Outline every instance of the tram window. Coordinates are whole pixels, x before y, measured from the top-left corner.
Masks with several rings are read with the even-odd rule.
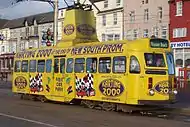
[[[67,65],[66,72],[68,73],[72,73],[73,71],[73,58],[68,58],[67,61]]]
[[[97,71],[97,58],[87,58],[86,63],[86,72],[91,73],[96,73]]]
[[[100,58],[99,61],[99,72],[102,73],[110,73],[111,71],[111,58],[109,57],[103,57],[105,58]]]
[[[50,59],[46,60],[46,72],[49,73],[51,72],[52,65],[52,61],[53,60]]]
[[[29,72],[36,72],[36,60],[30,60],[29,65]]]
[[[125,73],[126,71],[126,57],[124,56],[116,56],[118,57],[114,57],[113,60],[113,72],[116,73]]]
[[[84,58],[76,58],[75,61],[75,69],[74,67],[75,73],[83,73],[84,72],[85,60]]]
[[[23,60],[22,62],[22,66],[21,71],[24,72],[28,72],[28,61],[27,60]]]
[[[140,64],[136,56],[131,56],[130,59],[130,68],[129,69],[130,73],[136,73],[136,74],[140,73]]]
[[[54,62],[54,73],[59,73],[59,59],[55,59]]]
[[[61,58],[60,61],[60,73],[64,73],[65,71],[65,58]]]
[[[37,72],[44,72],[45,66],[45,60],[38,60]]]
[[[20,72],[21,66],[21,61],[15,61],[15,65],[14,70],[16,72]]]

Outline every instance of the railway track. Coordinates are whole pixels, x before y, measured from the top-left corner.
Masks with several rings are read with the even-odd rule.
[[[167,107],[169,106],[163,107],[164,106],[160,107],[160,106],[155,107],[149,106],[137,108],[135,110],[131,110],[130,108],[130,105],[129,108],[130,110],[126,111],[125,108],[123,111],[122,109],[118,110],[117,107],[112,104],[108,103],[97,102],[85,100],[83,101],[80,102],[82,103],[75,103],[70,105],[80,106],[81,108],[81,104],[84,108],[88,108],[98,110],[102,110],[111,112],[115,112],[119,113],[123,115],[137,116],[148,117],[152,117],[164,119],[169,120],[174,120],[179,121],[190,122],[190,110],[188,111],[175,108]],[[40,101],[44,103],[44,102],[51,103],[56,103],[63,104],[60,102],[54,102],[46,100],[43,96],[36,97],[29,95],[21,95],[21,99],[24,100]]]

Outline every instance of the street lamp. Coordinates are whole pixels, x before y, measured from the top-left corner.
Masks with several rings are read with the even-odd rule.
[[[53,45],[56,45],[57,40],[57,36],[58,26],[57,28],[58,24],[58,0],[53,0],[55,1],[49,0],[16,0],[16,3],[26,1],[32,1],[47,2],[48,3],[53,7],[54,11],[54,33],[53,31],[54,35],[54,40]]]

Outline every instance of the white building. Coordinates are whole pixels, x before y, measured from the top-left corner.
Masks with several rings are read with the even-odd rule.
[[[124,32],[123,28],[124,24],[123,11],[123,0],[103,0],[105,1],[97,2],[96,5],[99,9],[101,11],[97,13],[96,16],[96,20],[97,34],[98,38],[100,41],[115,40],[122,40],[124,36],[123,34]]]
[[[152,37],[150,36],[155,35],[157,37],[164,38],[168,39],[168,34],[169,14],[169,7],[168,0],[125,0],[124,3],[124,20],[125,38],[129,40],[133,40],[139,38],[148,37]]]
[[[0,42],[0,54],[3,54],[9,52],[8,45],[9,47],[8,42],[8,41],[10,37],[10,29],[8,28],[2,28],[4,29],[0,29],[0,37],[1,35],[0,39],[1,37]]]
[[[4,33],[5,36],[6,34],[6,39],[4,39],[4,43],[1,43],[0,46],[1,49],[0,50],[1,53],[11,53],[24,50],[29,48],[30,47],[38,48],[39,47],[44,46],[42,39],[43,34],[47,31],[48,27],[53,33],[53,29],[54,13],[52,12],[47,12],[49,13],[44,13],[36,15],[29,16],[11,20],[7,21],[8,22],[4,25],[0,31],[0,33]],[[58,16],[58,39],[59,41],[62,37],[62,28],[64,17],[64,9],[59,9]]]

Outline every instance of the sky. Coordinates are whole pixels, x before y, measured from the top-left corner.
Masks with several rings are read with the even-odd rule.
[[[0,0],[0,18],[9,19],[13,19],[27,16],[40,13],[46,12],[53,11],[53,10],[52,6],[48,3],[44,2],[38,2],[30,0],[28,1],[17,3],[11,4],[16,1],[14,0]],[[64,0],[59,0],[59,8],[65,7],[65,5]],[[65,0],[69,3],[67,4],[71,4],[73,0]]]

